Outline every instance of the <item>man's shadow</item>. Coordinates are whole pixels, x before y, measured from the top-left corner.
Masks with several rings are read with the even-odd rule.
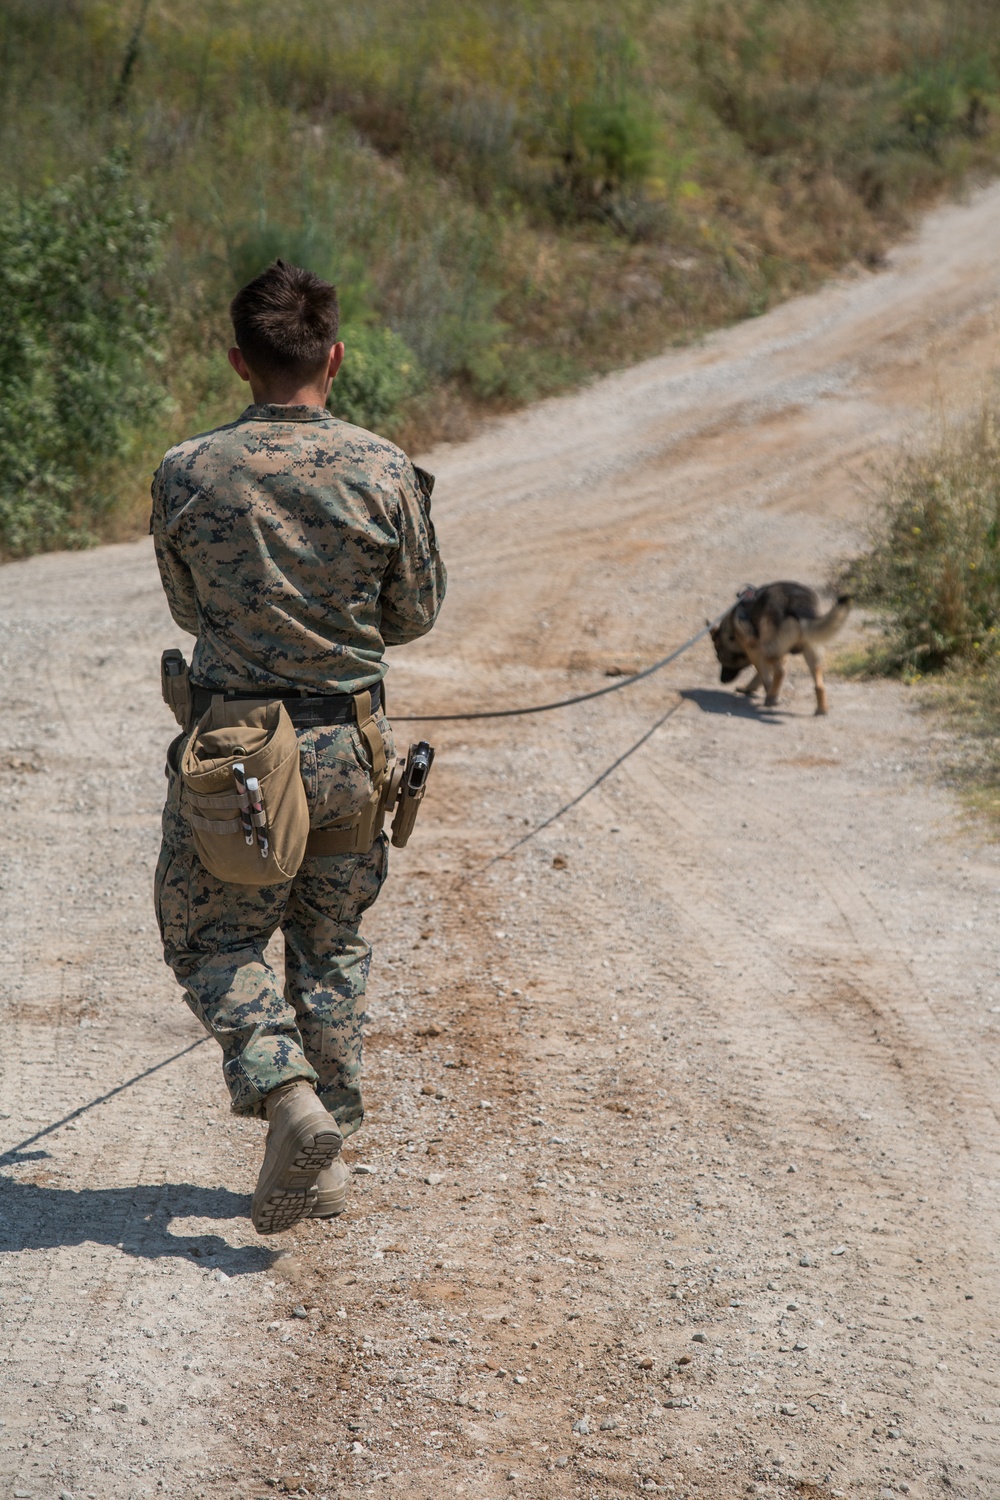
[[[273,1255],[264,1245],[233,1248],[219,1234],[177,1235],[168,1230],[172,1219],[182,1217],[222,1220],[248,1217],[249,1199],[226,1188],[208,1188],[190,1184],[138,1185],[134,1187],[73,1190],[26,1182],[0,1172],[0,1253],[92,1243],[103,1243],[137,1257],[154,1259],[169,1256],[191,1260],[192,1264],[219,1270],[230,1276],[261,1271],[272,1265]],[[204,1044],[203,1036],[0,1153],[0,1167],[47,1159],[49,1152],[36,1144]]]
[[[226,1188],[208,1188],[186,1183],[115,1188],[70,1190],[23,1182],[0,1173],[0,1253],[92,1243],[105,1244],[137,1258],[157,1259],[167,1256],[188,1260],[194,1265],[218,1269],[230,1276],[259,1272],[271,1266],[274,1252],[264,1246],[233,1247],[219,1234],[176,1235],[169,1231],[169,1223],[177,1217],[225,1220],[248,1217],[249,1199]]]

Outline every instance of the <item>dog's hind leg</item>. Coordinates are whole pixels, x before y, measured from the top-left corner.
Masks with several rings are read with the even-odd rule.
[[[803,654],[811,671],[815,688],[817,706],[815,712],[819,717],[828,714],[828,701],[823,672],[824,653],[821,648],[813,644],[806,638],[803,642]]]

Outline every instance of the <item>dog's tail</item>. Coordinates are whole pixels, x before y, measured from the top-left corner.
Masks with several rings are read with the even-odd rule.
[[[802,634],[813,643],[821,645],[830,640],[844,625],[849,615],[852,603],[852,596],[844,594],[840,596],[828,612],[819,618],[812,621],[801,621]]]

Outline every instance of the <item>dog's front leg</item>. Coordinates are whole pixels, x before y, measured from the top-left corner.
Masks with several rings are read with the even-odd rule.
[[[761,651],[759,642],[746,640],[743,644],[745,651],[755,671],[756,677],[765,689],[765,703],[769,705],[772,700],[772,684],[773,676],[771,666]]]
[[[751,697],[763,684],[759,672],[755,670],[752,678],[748,683],[737,688],[737,692]]]
[[[765,707],[772,707],[777,704],[785,673],[784,657],[780,657],[774,664],[765,698]]]

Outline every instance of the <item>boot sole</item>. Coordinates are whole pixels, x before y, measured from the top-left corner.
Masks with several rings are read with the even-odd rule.
[[[260,1235],[282,1232],[309,1215],[317,1200],[316,1177],[336,1158],[343,1140],[338,1131],[320,1129],[308,1136],[300,1143],[291,1159],[275,1176],[274,1182],[262,1193],[255,1193],[251,1209],[252,1224]]]

